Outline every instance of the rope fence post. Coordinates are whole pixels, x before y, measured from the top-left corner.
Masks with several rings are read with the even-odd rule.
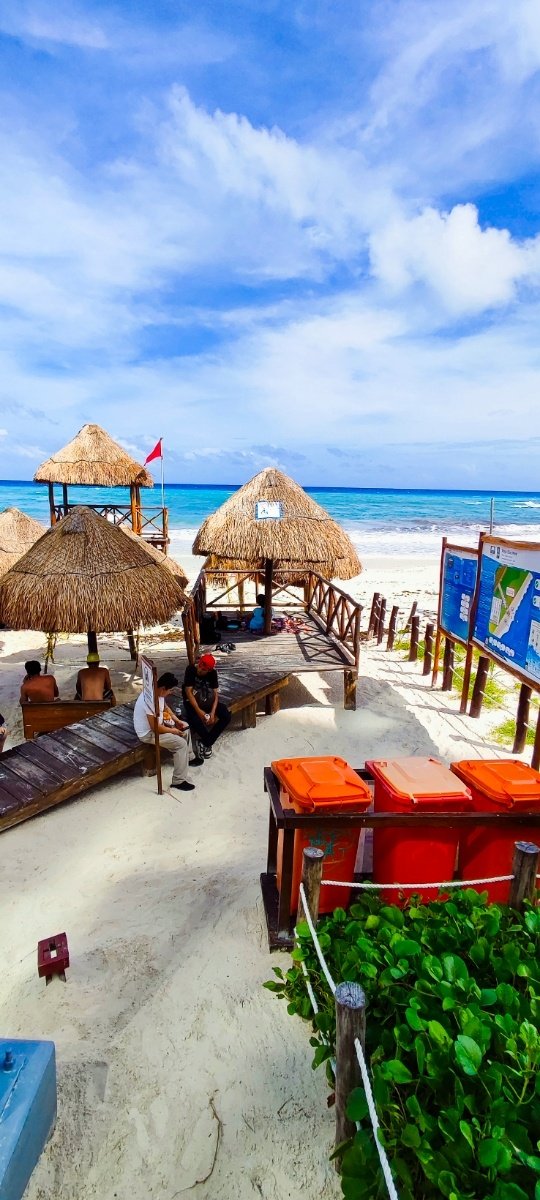
[[[451,691],[453,686],[454,664],[454,643],[447,637],[445,640],[445,645],[443,661],[443,670],[442,691]]]
[[[411,622],[411,630],[410,645],[408,659],[409,662],[416,662],[418,657],[419,627],[420,619],[418,615],[413,615]]]
[[[513,879],[510,886],[509,905],[518,910],[522,910],[524,900],[534,901],[540,849],[535,843],[517,841],[515,845],[513,864]]]
[[[516,721],[515,735],[512,752],[514,754],[519,754],[523,752],[525,748],[530,716],[530,704],[532,693],[532,689],[525,684],[521,684]]]
[[[485,656],[479,656],[477,671],[473,689],[469,715],[474,718],[478,718],[481,713],[482,704],[484,697],[489,668],[489,659]]]
[[[384,629],[386,613],[386,599],[382,596],[379,603],[379,608],[377,630],[377,644],[381,644],[384,636]]]
[[[368,627],[367,636],[369,637],[371,633],[376,627],[375,623],[376,619],[376,614],[380,597],[380,593],[376,592],[373,595]]]
[[[396,631],[397,629],[397,623],[399,611],[399,606],[396,605],[392,607],[388,631],[387,647],[385,648],[389,651],[393,649]]]
[[[426,626],[425,635],[425,645],[423,663],[423,676],[430,675],[432,670],[433,641],[434,635],[434,624],[429,622]]]
[[[344,982],[337,986],[335,994],[336,1016],[336,1069],[335,1073],[336,1125],[335,1143],[337,1147],[356,1133],[356,1125],[346,1117],[346,1109],[349,1097],[354,1088],[361,1085],[362,1078],[355,1047],[355,1038],[365,1050],[366,1008],[365,993],[359,984],[352,982]],[[335,1159],[336,1170],[340,1170],[340,1159]]]
[[[418,602],[419,601],[415,600],[412,605],[405,627],[405,630],[409,629],[412,625],[412,621],[415,616],[418,606]]]
[[[314,925],[317,923],[319,912],[320,892],[324,854],[319,848],[308,846],[303,849],[303,861],[301,881],[303,885],[307,906]],[[306,919],[302,892],[300,891],[297,916],[297,923]]]

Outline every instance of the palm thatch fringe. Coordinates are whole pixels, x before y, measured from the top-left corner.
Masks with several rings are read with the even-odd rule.
[[[15,507],[10,507],[0,512],[0,576],[10,569],[45,532],[45,527],[36,520]]]
[[[98,632],[123,631],[166,621],[185,604],[185,595],[176,578],[149,553],[141,538],[127,536],[121,529],[90,509],[80,506],[45,533],[32,547],[0,580],[0,620],[14,629],[33,629],[82,633],[91,630]]]
[[[85,424],[74,439],[39,466],[34,476],[34,481],[74,485],[111,487],[136,485],[146,487],[154,487],[153,478],[143,466],[130,457],[124,449],[110,437],[108,433],[97,424]]]
[[[244,564],[264,570],[264,560],[273,560],[276,566],[298,568],[299,574],[310,565],[328,578],[350,579],[360,573],[361,565],[352,542],[344,530],[293,480],[274,468],[266,468],[237,491],[213,514],[204,521],[194,541],[193,552]],[[280,501],[282,512],[281,519],[256,520],[256,505],[258,501]]]

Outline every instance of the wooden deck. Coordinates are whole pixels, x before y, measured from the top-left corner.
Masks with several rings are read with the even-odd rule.
[[[133,704],[115,706],[99,716],[85,720],[18,745],[0,756],[0,832],[78,794],[137,763],[142,763],[148,748],[136,736],[133,725]]]

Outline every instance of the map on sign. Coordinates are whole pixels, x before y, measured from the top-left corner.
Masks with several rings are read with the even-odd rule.
[[[442,593],[440,599],[440,625],[443,632],[466,644],[469,637],[470,611],[476,584],[478,557],[477,550],[445,545],[443,553],[442,576]]]
[[[495,657],[510,665],[538,686],[540,682],[540,548],[489,537],[483,541],[480,569],[480,582],[473,640],[482,645]]]

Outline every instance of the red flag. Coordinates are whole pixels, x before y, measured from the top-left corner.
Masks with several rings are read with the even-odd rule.
[[[143,465],[146,465],[154,459],[162,457],[162,439],[161,437],[151,452],[147,457]]]

